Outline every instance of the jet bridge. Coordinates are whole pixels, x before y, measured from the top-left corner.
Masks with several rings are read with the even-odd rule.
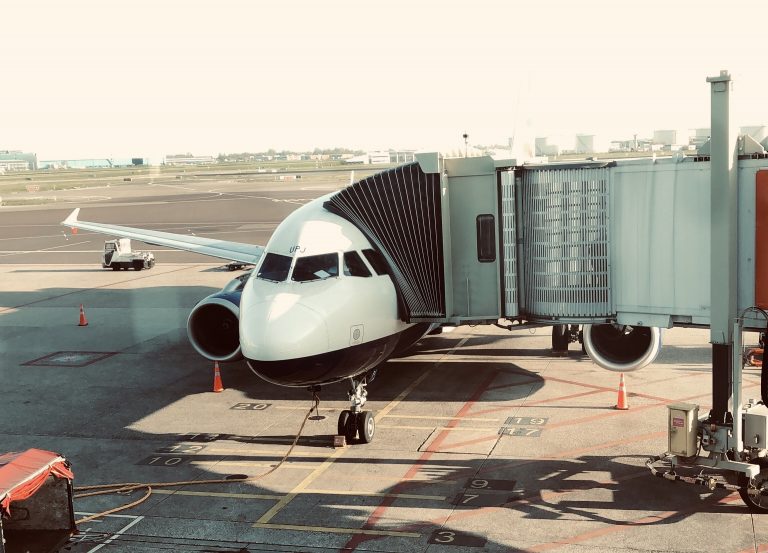
[[[710,79],[712,98],[712,136],[707,151],[697,155],[568,164],[526,164],[482,158],[443,159],[435,153],[418,156],[415,164],[387,171],[355,184],[332,198],[326,206],[357,224],[389,262],[404,321],[450,324],[497,323],[500,318],[519,324],[583,324],[584,347],[595,362],[611,370],[634,370],[653,360],[660,347],[660,329],[679,325],[709,327],[712,346],[712,411],[700,418],[697,404],[669,405],[669,452],[647,461],[652,473],[667,479],[738,491],[751,510],[768,514],[768,366],[762,366],[761,401],[742,402],[742,330],[768,331],[768,153],[754,141],[731,133],[729,115],[730,75],[725,71]]]
[[[489,157],[443,158],[436,154],[423,154],[413,163],[385,171],[353,184],[331,198],[325,206],[356,224],[387,259],[400,299],[400,315],[404,321],[449,324],[493,323],[500,319],[539,324],[599,324],[608,322],[647,327],[706,326],[710,325],[710,159],[706,156],[631,159],[606,162],[519,164],[512,160],[498,161]],[[743,154],[738,167],[738,305],[740,310],[755,304],[756,217],[755,212],[756,183],[768,179],[768,160],[763,152]],[[763,328],[764,322],[747,318],[745,328]]]

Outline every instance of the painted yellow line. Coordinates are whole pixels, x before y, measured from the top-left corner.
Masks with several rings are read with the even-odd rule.
[[[256,438],[259,442],[265,442],[284,443],[290,445],[293,439],[291,438],[275,438],[264,436],[260,436]],[[314,443],[328,445],[331,443],[329,439],[325,439],[315,438],[307,437],[309,438],[302,438],[302,443]]]
[[[229,498],[240,499],[278,500],[284,496],[278,495],[243,494],[236,493],[214,492],[206,492],[182,490],[152,489],[153,493],[158,494],[209,497]]]
[[[467,432],[477,431],[480,432],[490,432],[495,433],[499,431],[499,427],[456,427],[434,426],[419,426],[397,425],[379,425],[379,428],[390,429],[426,430],[462,431]]]
[[[461,417],[452,417],[420,415],[385,415],[389,418],[412,419],[437,420],[458,420],[469,421],[492,422],[498,422],[502,419],[482,418],[469,416]]]
[[[205,448],[205,454],[215,453],[241,455],[253,455],[274,456],[279,457],[275,460],[278,461],[285,455],[286,451],[270,450],[242,449],[232,448]],[[317,452],[299,452],[293,451],[290,456],[291,458],[296,457],[307,457],[324,458],[328,456]]]
[[[313,489],[307,490],[298,495],[354,496],[373,497],[390,497],[398,499],[409,499],[431,501],[444,501],[448,498],[445,496],[414,494],[391,494],[383,492],[368,492],[325,489]],[[153,489],[153,493],[164,495],[175,495],[240,499],[275,500],[281,500],[285,495],[274,495],[220,492],[194,491],[185,490]]]
[[[277,463],[268,464],[264,463],[257,463],[246,461],[229,461],[225,460],[217,461],[194,461],[194,460],[189,463],[196,466],[201,466],[205,465],[209,466],[220,465],[268,468],[274,467]],[[290,469],[309,470],[317,468],[322,465],[312,464],[306,464],[296,465],[288,463],[284,463],[280,468]]]
[[[300,483],[290,493],[285,496],[275,505],[261,517],[258,520],[256,524],[266,524],[297,496],[309,486],[311,482],[331,466],[335,460],[343,454],[345,450],[340,448],[335,451],[328,459],[316,468]]]
[[[253,524],[253,527],[258,528],[282,530],[335,533],[342,534],[357,534],[381,536],[402,537],[407,537],[418,538],[422,536],[419,533],[395,531],[355,529],[349,528],[339,528],[316,526],[288,525],[282,524],[269,524],[258,522]]]
[[[374,418],[376,423],[378,424],[382,418],[386,417],[395,407],[401,403],[403,399],[409,395],[419,384],[429,376],[431,370],[427,370],[418,378],[414,381],[395,398],[385,407],[376,414]]]
[[[284,497],[271,509],[264,514],[254,525],[254,527],[266,524],[286,506],[299,494],[305,490],[311,483],[315,479],[332,465],[338,457],[344,453],[344,449],[338,449],[288,494]],[[405,389],[392,401],[375,416],[375,422],[377,423],[399,404],[406,397],[430,374],[431,370],[427,370],[418,378]],[[472,336],[468,336],[461,340],[450,350],[445,354],[444,358],[449,356],[459,348],[462,347]],[[417,533],[414,537],[418,537]]]
[[[440,496],[413,494],[392,494],[384,492],[364,492],[353,490],[348,491],[338,490],[311,489],[304,492],[306,494],[334,495],[349,496],[382,497],[390,497],[400,499],[432,500],[439,501],[443,501],[447,499],[445,496]]]
[[[273,407],[276,409],[289,410],[295,410],[306,411],[306,406],[302,405],[293,406],[285,405],[277,405]],[[319,408],[318,411],[339,411],[343,409],[332,408]]]

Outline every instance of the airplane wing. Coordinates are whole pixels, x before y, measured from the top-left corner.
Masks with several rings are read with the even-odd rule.
[[[80,208],[76,208],[61,224],[74,229],[81,229],[103,234],[139,240],[148,244],[162,246],[206,255],[233,261],[252,264],[256,263],[264,251],[263,247],[251,244],[226,241],[208,238],[106,224],[80,221],[78,219]]]

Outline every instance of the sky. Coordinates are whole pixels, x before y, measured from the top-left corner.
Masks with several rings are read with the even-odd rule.
[[[735,9],[720,1],[489,0],[466,2],[419,0],[276,0],[10,0],[4,3],[0,43],[0,148],[37,152],[40,159],[102,157],[152,157],[189,152],[200,156],[249,151],[343,147],[366,150],[396,148],[430,151],[463,151],[463,133],[471,144],[506,144],[509,137],[531,141],[533,137],[588,133],[620,138],[651,136],[653,130],[709,127],[710,86],[705,79],[727,68],[733,79],[731,112],[734,125],[768,125],[768,42],[765,38],[768,4],[765,0],[741,0]]]

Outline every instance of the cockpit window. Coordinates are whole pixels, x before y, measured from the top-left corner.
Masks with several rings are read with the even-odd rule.
[[[371,273],[364,263],[359,254],[355,251],[351,251],[343,253],[344,267],[344,273],[346,276],[361,277],[370,277]]]
[[[293,271],[292,280],[299,282],[305,282],[339,276],[338,264],[338,253],[330,253],[313,256],[302,257],[297,259]]]
[[[386,262],[383,257],[378,251],[371,249],[364,249],[363,253],[370,264],[378,275],[384,275],[388,274],[387,270],[387,266]]]
[[[261,279],[278,282],[282,282],[286,280],[288,275],[292,259],[290,257],[273,253],[267,253],[256,276]]]

